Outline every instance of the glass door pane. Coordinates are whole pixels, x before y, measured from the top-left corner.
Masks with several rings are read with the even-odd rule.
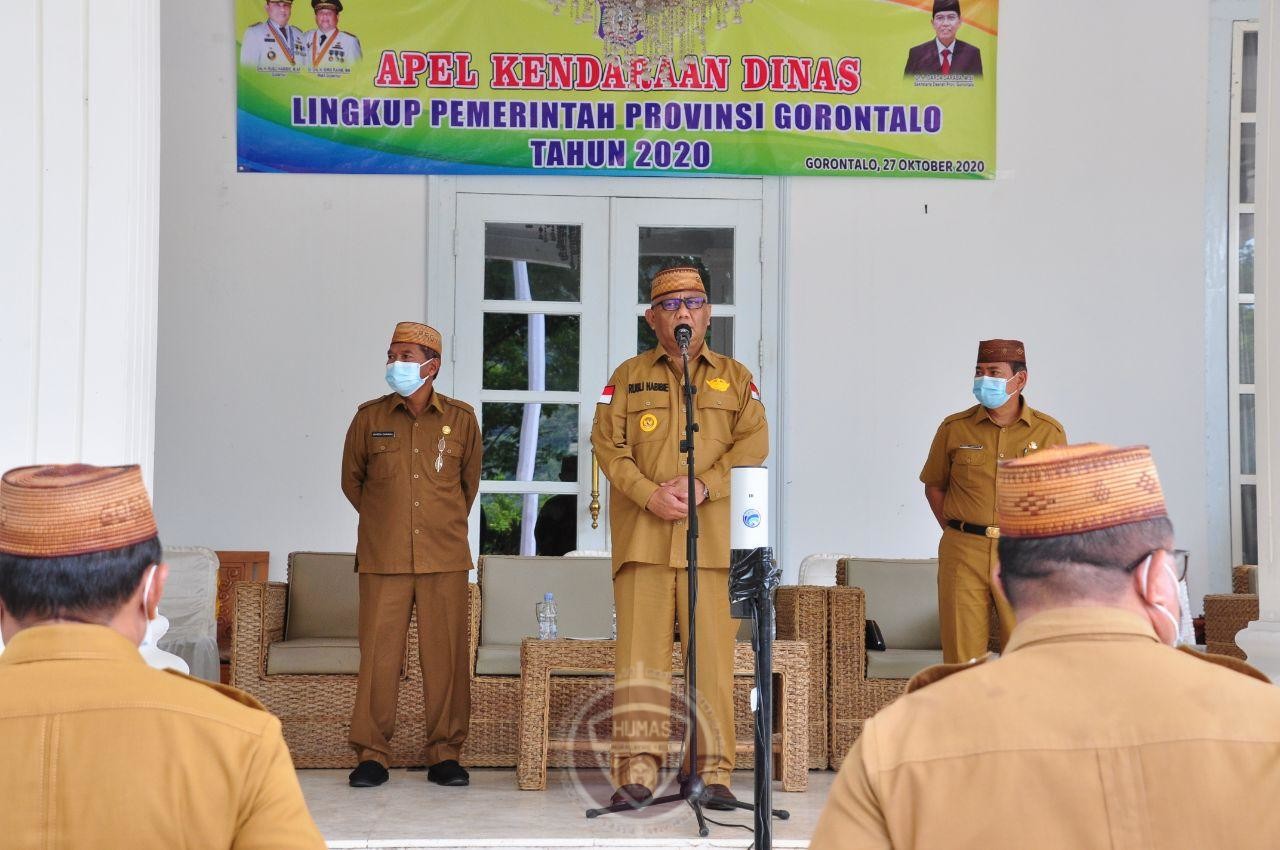
[[[759,201],[632,199],[614,199],[612,243],[612,289],[617,306],[611,313],[610,359],[614,364],[656,345],[656,339],[644,318],[652,277],[663,268],[676,264],[688,264],[700,270],[713,307],[708,343],[713,350],[740,360],[756,373],[759,369],[760,305],[761,300],[759,255],[761,211]]]
[[[596,353],[605,350],[604,320],[607,293],[601,284],[607,269],[607,200],[562,197],[472,195],[458,195],[456,331],[458,386],[474,388],[475,397],[462,399],[476,406],[483,434],[484,460],[473,542],[478,554],[561,554],[572,549],[603,548],[603,533],[591,531],[585,494],[590,482],[589,433],[596,392],[608,376]],[[579,464],[579,454],[588,451],[586,464]]]

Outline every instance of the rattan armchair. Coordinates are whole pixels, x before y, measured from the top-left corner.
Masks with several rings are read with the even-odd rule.
[[[849,587],[847,568],[843,558],[837,568],[837,585],[828,589],[828,601],[830,645],[830,700],[829,707],[830,757],[832,767],[838,769],[861,732],[866,720],[904,693],[909,678],[868,678],[868,662],[865,633],[867,618],[867,595],[861,587]],[[993,605],[991,613],[991,635],[989,645],[990,651],[1000,651],[999,622]],[[925,604],[936,605],[936,597],[931,597]]]
[[[1232,594],[1209,594],[1204,597],[1204,615],[1206,648],[1208,652],[1245,659],[1246,655],[1236,643],[1236,635],[1251,622],[1259,618],[1259,601],[1257,593],[1257,567],[1252,565],[1243,565],[1232,568]]]
[[[288,583],[262,583],[240,582],[234,586],[235,613],[232,628],[231,683],[257,698],[278,718],[296,768],[344,768],[356,765],[356,754],[347,741],[358,676],[353,673],[315,674],[267,674],[268,647],[284,638]],[[399,690],[396,733],[392,740],[391,767],[421,765],[424,745],[422,680],[418,658],[418,633],[416,612],[411,620],[407,642],[407,655]]]

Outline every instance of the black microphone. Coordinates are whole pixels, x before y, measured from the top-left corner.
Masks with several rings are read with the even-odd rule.
[[[682,354],[687,354],[691,342],[692,332],[692,328],[686,322],[676,326],[674,333],[675,339],[679,347]]]

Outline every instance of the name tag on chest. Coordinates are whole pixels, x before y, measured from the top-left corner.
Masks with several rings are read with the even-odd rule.
[[[628,383],[628,393],[651,392],[669,392],[669,383],[661,382],[639,382],[637,383]]]

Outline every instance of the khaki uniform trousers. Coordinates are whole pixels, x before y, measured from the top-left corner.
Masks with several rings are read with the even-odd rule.
[[[381,574],[363,573],[359,575],[359,642],[361,654],[357,692],[351,723],[349,740],[361,761],[372,760],[388,766],[395,725],[399,686],[412,607],[417,605],[420,660],[424,690],[425,760],[428,765],[458,758],[468,730],[470,703],[468,574],[466,570],[432,573]]]
[[[627,562],[613,578],[618,632],[612,739],[612,767],[616,785],[637,783],[656,789],[659,769],[666,759],[672,721],[670,691],[673,626],[678,615],[682,644],[687,649],[688,584],[686,571],[672,566]],[[730,785],[735,756],[733,689],[734,646],[739,622],[731,617],[728,596],[728,569],[698,569],[697,640],[697,682],[699,695],[698,758],[697,772],[707,784]],[[690,773],[687,748],[683,772]],[[688,709],[682,702],[676,709],[683,714]]]
[[[997,562],[997,540],[966,533],[949,527],[944,530],[939,546],[938,602],[944,663],[960,663],[987,654],[989,647],[991,620],[991,607],[993,600],[1000,620],[1001,648],[1006,644],[1015,624],[1015,617],[1008,603],[994,594],[992,588],[992,575]]]

